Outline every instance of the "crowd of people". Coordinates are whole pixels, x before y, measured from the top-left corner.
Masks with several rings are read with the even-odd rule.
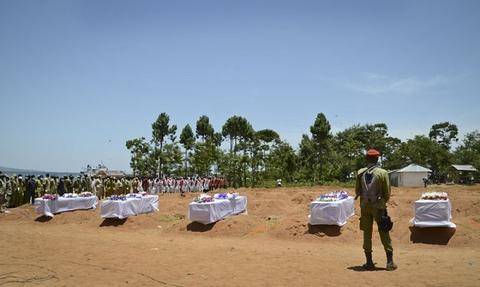
[[[15,207],[29,203],[33,204],[35,198],[48,194],[55,194],[62,195],[66,193],[70,193],[91,192],[101,198],[113,195],[118,195],[139,192],[146,192],[150,194],[168,193],[205,192],[220,188],[225,188],[227,184],[226,180],[221,177],[174,177],[152,178],[126,177],[122,178],[106,177],[93,177],[85,175],[75,176],[64,176],[62,177],[46,175],[35,176],[31,175],[26,176],[18,175],[8,176],[0,173],[0,207],[2,211],[9,207]]]

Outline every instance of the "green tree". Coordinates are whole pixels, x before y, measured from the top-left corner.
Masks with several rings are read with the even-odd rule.
[[[317,163],[318,158],[316,156],[315,146],[313,142],[308,135],[304,134],[300,143],[299,146],[298,156],[299,160],[299,175],[305,180],[311,181],[315,181],[315,167]]]
[[[245,118],[238,116],[231,116],[222,127],[222,133],[223,137],[228,138],[230,142],[230,152],[236,153],[239,147],[236,145],[244,143],[250,139],[253,135],[254,131],[251,125]],[[240,147],[240,149],[244,149],[246,147]]]
[[[196,132],[197,138],[201,137],[204,142],[209,138],[213,137],[214,133],[214,129],[210,123],[208,116],[203,115],[197,120],[196,125]]]
[[[195,140],[193,132],[189,124],[187,124],[183,129],[180,136],[180,142],[183,146],[185,151],[184,161],[185,165],[185,178],[188,174],[188,169],[189,151],[192,150],[195,144]]]
[[[452,141],[458,141],[457,134],[458,136],[458,127],[454,124],[447,122],[444,122],[436,124],[432,125],[432,126],[429,133],[429,138],[440,144],[443,147],[448,150],[450,150]]]
[[[268,163],[269,172],[274,180],[278,178],[284,179],[288,182],[292,182],[297,171],[297,165],[298,159],[294,149],[286,142],[279,142],[272,150],[268,157]]]
[[[470,164],[477,168],[477,170],[480,170],[480,131],[474,131],[465,135],[462,143],[456,150],[454,154],[455,158],[455,162],[458,164]],[[478,178],[478,173],[477,176]]]
[[[331,128],[330,124],[323,113],[319,113],[316,118],[314,124],[310,127],[311,139],[307,135],[303,135],[300,145],[300,153],[299,153],[303,166],[309,177],[315,182],[319,180],[324,180],[330,171],[325,168],[329,162],[331,147],[332,136],[330,132]]]
[[[249,142],[250,166],[252,182],[252,186],[255,186],[258,182],[263,181],[268,174],[268,157],[270,152],[276,144],[280,143],[280,138],[277,132],[270,129],[264,129],[254,133],[253,136]]]
[[[250,144],[253,139],[255,132],[248,120],[242,117],[238,116],[231,116],[222,127],[222,133],[223,137],[228,138],[230,142],[230,153],[235,155],[227,158],[229,160],[235,163],[233,166],[241,168],[234,170],[235,176],[231,177],[235,179],[229,179],[230,182],[239,178],[241,178],[241,182],[240,185],[246,185],[247,172],[249,160],[248,153]],[[241,156],[237,159],[237,154],[238,150],[242,152]],[[239,161],[240,165],[236,165]],[[231,172],[228,174],[232,174]]]
[[[161,176],[166,175],[174,175],[179,176],[183,175],[182,172],[182,165],[183,159],[181,150],[178,144],[174,142],[169,142],[171,143],[166,143],[163,147],[162,153],[160,155],[160,149],[155,149],[156,153],[154,153],[155,159],[160,158],[162,162],[160,173]]]
[[[150,175],[152,171],[152,167],[155,171],[154,163],[151,157],[151,146],[146,141],[144,137],[131,140],[127,140],[126,145],[127,149],[130,150],[132,155],[130,165],[133,171],[134,175],[142,175],[140,176]]]
[[[357,170],[365,165],[365,154],[367,150],[373,148],[379,150],[381,154],[382,165],[386,168],[398,168],[400,163],[395,155],[401,145],[401,139],[388,136],[388,129],[386,124],[382,123],[375,123],[377,124],[355,125],[336,134],[334,138],[334,154],[335,160],[332,161],[334,166],[334,177],[342,181],[349,180],[352,176],[352,172]]]
[[[452,163],[452,154],[439,143],[429,138],[429,137],[417,135],[412,139],[408,140],[404,145],[402,145],[399,151],[405,162],[406,163],[414,163],[429,167],[434,171],[434,179],[440,181],[445,181],[449,167]]]
[[[162,169],[163,171],[163,159],[165,158],[163,154],[164,150],[164,146],[168,136],[173,143],[175,140],[175,136],[177,128],[175,124],[170,126],[169,122],[170,120],[169,116],[165,113],[161,113],[158,117],[156,121],[152,125],[152,141],[155,145],[155,154],[157,157],[158,165],[157,176],[163,176]]]

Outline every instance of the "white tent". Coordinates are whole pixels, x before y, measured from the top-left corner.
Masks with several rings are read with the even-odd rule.
[[[428,177],[428,174],[432,172],[431,170],[421,166],[415,164],[411,164],[401,169],[396,170],[389,173],[390,181],[393,186],[404,187],[421,187],[424,185],[423,178]]]

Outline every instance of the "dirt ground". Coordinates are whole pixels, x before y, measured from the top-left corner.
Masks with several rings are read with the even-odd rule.
[[[386,259],[377,233],[374,233],[374,259],[379,268],[375,271],[362,271],[359,267],[363,262],[362,235],[358,228],[359,208],[356,201],[356,213],[343,228],[327,227],[310,227],[307,223],[309,202],[322,193],[338,189],[334,187],[261,189],[238,189],[239,194],[248,196],[248,215],[238,215],[208,226],[189,222],[186,216],[188,204],[195,195],[189,194],[185,199],[176,194],[160,195],[160,212],[129,218],[123,221],[101,219],[98,210],[77,211],[59,214],[52,219],[37,218],[32,206],[22,206],[0,216],[0,286],[367,286],[480,286],[480,185],[467,187],[459,186],[432,186],[427,189],[448,191],[453,207],[452,217],[458,229],[410,229],[408,222],[413,217],[413,203],[425,188],[393,188],[389,211],[395,223],[392,236],[398,270],[391,272],[383,270]]]

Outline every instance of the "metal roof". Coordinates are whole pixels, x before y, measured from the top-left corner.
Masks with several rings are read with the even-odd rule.
[[[396,171],[397,172],[401,173],[404,172],[433,172],[429,169],[416,164],[411,164],[401,169]]]
[[[452,167],[456,169],[458,171],[470,171],[474,172],[479,171],[476,168],[471,165],[452,165]]]

